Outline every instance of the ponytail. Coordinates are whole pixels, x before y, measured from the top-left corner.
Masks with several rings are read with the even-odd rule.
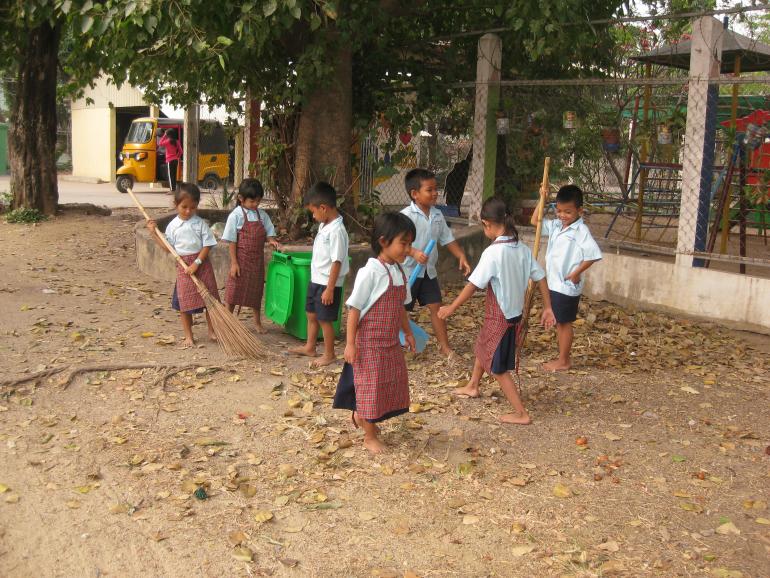
[[[517,243],[519,238],[514,215],[502,198],[498,197],[493,197],[488,199],[483,203],[480,214],[480,219],[504,226],[506,236],[510,237]]]

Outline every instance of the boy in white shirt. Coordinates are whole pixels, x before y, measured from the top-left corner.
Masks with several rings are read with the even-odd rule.
[[[571,349],[573,338],[573,323],[577,318],[578,307],[584,284],[582,274],[597,261],[602,259],[601,251],[583,220],[583,194],[580,188],[575,185],[567,185],[560,188],[556,197],[556,220],[544,219],[542,225],[542,233],[549,237],[546,256],[547,281],[550,292],[552,308],[557,322],[558,358],[543,364],[544,369],[551,371],[562,371],[571,368]],[[540,209],[539,205],[533,213],[531,223],[535,225]]]
[[[411,289],[412,302],[406,306],[407,311],[412,311],[417,300],[422,307],[427,305],[430,311],[432,326],[442,354],[448,357],[453,354],[448,341],[446,322],[437,315],[442,302],[442,296],[437,277],[438,246],[428,256],[424,252],[430,240],[434,240],[437,245],[443,245],[458,259],[459,267],[465,277],[469,274],[471,269],[464,252],[455,239],[441,211],[435,207],[438,195],[435,175],[426,169],[416,168],[408,172],[405,178],[405,188],[413,202],[400,212],[405,215],[415,224],[416,234],[409,256],[403,265],[408,279],[418,264],[425,266],[424,271],[416,279]]]
[[[306,304],[307,324],[307,341],[304,346],[291,348],[290,352],[315,358],[318,332],[320,326],[324,341],[324,355],[310,363],[312,367],[319,367],[331,364],[335,359],[333,322],[337,320],[339,313],[345,276],[349,272],[348,254],[349,238],[336,205],[336,190],[326,182],[318,182],[308,191],[303,200],[305,207],[312,213],[314,220],[320,223],[318,231],[314,240],[311,263],[311,280],[308,287]]]

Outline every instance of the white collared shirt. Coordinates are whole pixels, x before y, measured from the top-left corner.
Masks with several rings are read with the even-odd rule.
[[[498,303],[506,319],[512,319],[522,314],[526,290],[530,279],[536,282],[544,278],[545,273],[532,254],[528,246],[520,242],[492,244],[483,251],[477,266],[467,280],[480,289],[485,289],[490,283]],[[494,241],[502,241],[511,240],[510,236],[500,236]]]
[[[581,217],[564,229],[560,220],[556,219],[544,219],[542,223],[542,234],[549,236],[546,257],[547,280],[549,289],[570,296],[580,296],[584,286],[585,276],[581,275],[580,283],[576,285],[565,278],[583,262],[601,260],[602,254],[600,249]]]
[[[454,241],[454,237],[441,211],[434,206],[430,208],[428,217],[413,201],[409,206],[404,208],[401,212],[411,219],[415,225],[416,231],[416,237],[411,246],[420,251],[424,251],[432,238],[439,245],[444,246]],[[436,264],[438,260],[438,247],[435,247],[429,256],[426,269],[418,277],[423,278],[426,273],[431,280],[437,276]],[[413,270],[418,263],[411,257],[407,257],[403,266],[408,278]]]
[[[226,223],[222,236],[222,240],[233,242],[237,242],[237,235],[245,223],[242,207],[238,206],[229,214]],[[265,228],[267,237],[275,237],[275,228],[269,216],[264,210],[257,208],[257,210],[246,210],[246,214],[249,222],[261,220],[263,227]]]
[[[385,264],[375,258],[370,258],[364,267],[359,270],[356,276],[352,292],[346,303],[347,306],[355,308],[361,311],[360,320],[386,291],[389,285],[388,276],[392,281],[393,286],[403,286],[406,272],[402,273],[397,264]],[[410,289],[407,283],[405,305],[412,301]]]
[[[344,279],[349,270],[348,255],[349,238],[343,223],[342,215],[338,217],[327,224],[320,223],[318,231],[314,240],[311,263],[311,282],[325,286],[328,282],[333,262],[341,262],[341,269],[335,287],[342,287]]]
[[[196,214],[191,217],[187,220],[182,220],[178,215],[166,226],[165,233],[167,239],[171,244],[180,256],[192,255],[201,251],[203,247],[207,247],[216,246],[217,242],[209,227],[201,217]]]

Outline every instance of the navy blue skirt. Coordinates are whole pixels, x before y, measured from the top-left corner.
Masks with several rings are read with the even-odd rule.
[[[172,309],[176,311],[180,311],[180,307],[177,292],[177,288],[175,283],[172,299]],[[203,312],[206,308],[198,308],[199,309],[190,310],[185,313],[192,314],[198,314]]]
[[[332,406],[335,409],[344,409],[352,411],[356,411],[355,389],[354,382],[353,368],[352,364],[345,362],[337,386]],[[408,408],[396,410],[387,413],[375,419],[365,419],[370,423],[377,423],[408,412]]]
[[[492,374],[502,374],[515,369],[516,363],[516,336],[519,322],[521,321],[521,315],[515,318],[506,320],[510,325],[499,342],[494,354],[491,365]]]

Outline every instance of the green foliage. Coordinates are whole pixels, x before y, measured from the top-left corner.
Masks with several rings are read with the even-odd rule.
[[[9,223],[19,223],[30,224],[45,221],[48,217],[36,209],[32,208],[18,208],[11,211],[6,214],[6,221]]]

